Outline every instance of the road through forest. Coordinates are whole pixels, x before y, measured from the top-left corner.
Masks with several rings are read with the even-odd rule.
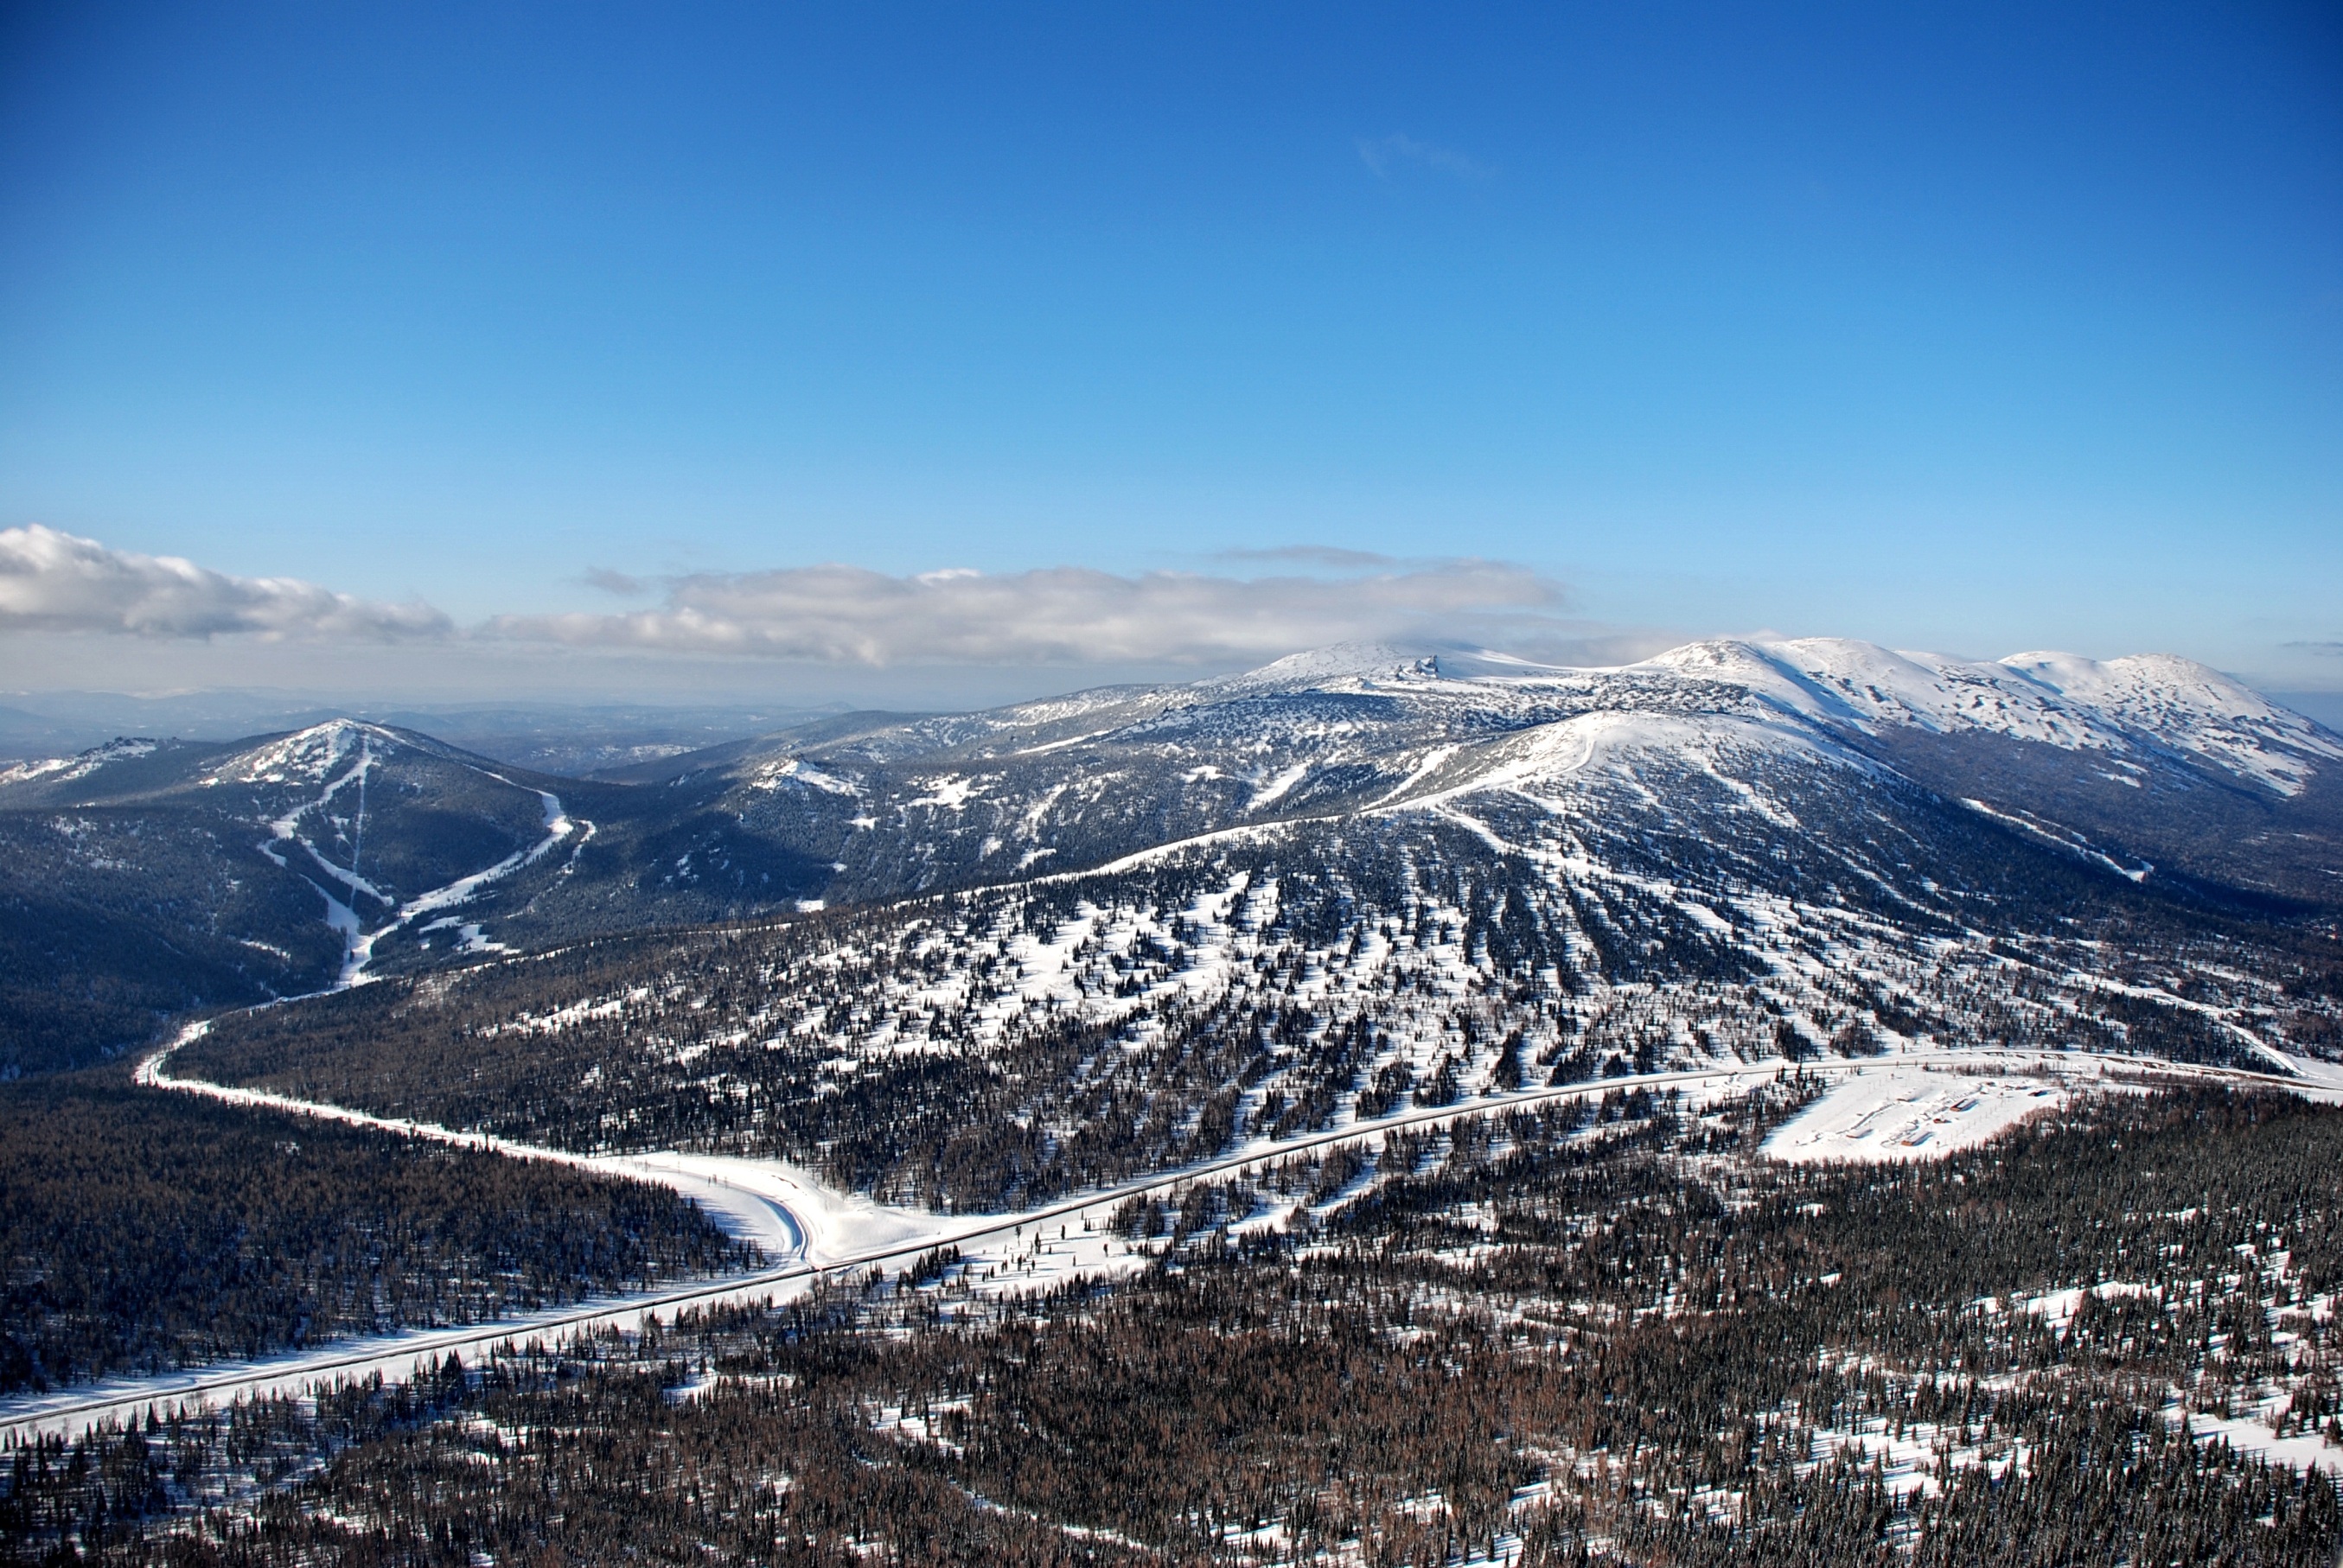
[[[1014,1278],[1014,1260],[1038,1255],[1046,1226],[1057,1224],[1064,1240],[1081,1221],[1088,1261],[1142,1261],[1137,1248],[1116,1249],[1104,1222],[1126,1201],[1203,1179],[1237,1175],[1280,1160],[1480,1115],[1634,1090],[1727,1092],[1801,1073],[1810,1080],[1930,1070],[2113,1083],[2214,1081],[2279,1088],[2343,1103],[2343,1073],[2307,1060],[2298,1078],[2104,1053],[1999,1049],[1932,1050],[1857,1060],[1722,1066],[1551,1085],[1406,1111],[1279,1141],[1258,1141],[1224,1155],[1019,1212],[953,1215],[887,1208],[828,1189],[786,1163],[664,1152],[623,1156],[588,1156],[175,1076],[167,1069],[174,1051],[203,1032],[196,1024],[139,1066],[136,1081],[149,1088],[322,1118],[656,1181],[693,1198],[729,1231],[766,1248],[767,1268],[456,1327],[328,1342],[253,1362],[219,1364],[75,1386],[0,1402],[0,1433],[75,1435],[87,1424],[141,1415],[150,1407],[307,1392],[312,1383],[378,1372],[394,1381],[453,1352],[468,1359],[505,1342],[551,1341],[592,1327],[638,1328],[647,1316],[668,1316],[685,1308],[788,1298],[839,1272],[900,1266],[937,1247],[957,1246],[970,1264]]]

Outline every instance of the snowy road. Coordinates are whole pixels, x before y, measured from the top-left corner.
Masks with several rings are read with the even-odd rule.
[[[1634,1090],[1703,1090],[1718,1096],[1780,1079],[1794,1070],[1783,1062],[1682,1070],[1550,1086],[1405,1112],[1282,1141],[1259,1140],[1226,1155],[1021,1212],[964,1217],[890,1208],[831,1189],[787,1163],[660,1151],[631,1156],[586,1156],[170,1075],[168,1057],[206,1028],[196,1024],[138,1068],[138,1081],[150,1087],[372,1127],[657,1181],[695,1199],[735,1235],[759,1241],[777,1261],[757,1271],[468,1325],[330,1343],[279,1357],[75,1387],[0,1402],[0,1432],[75,1434],[85,1424],[142,1413],[151,1405],[306,1391],[314,1382],[379,1371],[392,1380],[453,1352],[468,1358],[508,1340],[550,1339],[598,1325],[627,1329],[687,1307],[787,1298],[839,1271],[903,1265],[936,1246],[958,1246],[970,1266],[1035,1285],[1076,1265],[1090,1270],[1141,1264],[1143,1255],[1110,1239],[1107,1221],[1126,1200],[1202,1179],[1239,1174],[1273,1161],[1482,1114]],[[1845,1081],[1769,1140],[1767,1152],[1788,1159],[1818,1157],[1786,1146],[1810,1131],[1845,1144],[1845,1131],[1886,1107],[1897,1108],[1908,1138],[1913,1117],[1946,1108],[1941,1098],[1955,1073],[1998,1084],[2045,1075],[2110,1087],[2197,1080],[2281,1088],[2343,1104],[2343,1071],[2306,1061],[2296,1078],[2111,1054],[1995,1049],[1918,1051],[1880,1058],[1805,1063],[1805,1076]],[[1051,1224],[1061,1236],[1046,1244],[1061,1267],[1031,1275]],[[1928,1152],[1948,1151],[1976,1138],[1941,1137]],[[2006,1130],[2017,1118],[1996,1113],[1992,1131]],[[1926,1157],[1912,1144],[1885,1158]]]

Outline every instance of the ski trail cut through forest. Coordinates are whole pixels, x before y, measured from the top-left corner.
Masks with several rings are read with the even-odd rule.
[[[343,900],[304,871],[298,872],[325,902],[324,922],[344,937],[344,960],[332,990],[344,990],[367,981],[376,943],[423,915],[465,904],[483,887],[538,861],[575,833],[578,839],[571,859],[597,832],[594,821],[569,818],[558,793],[522,785],[493,769],[458,762],[468,770],[539,798],[544,837],[491,866],[428,890],[402,904],[363,877],[361,870],[367,775],[377,764],[371,727],[354,725],[357,757],[347,770],[325,780],[317,798],[268,822],[271,837],[257,846],[257,851],[281,868],[292,869],[282,849],[288,844],[297,846],[329,880],[347,890]],[[302,818],[312,812],[325,813],[339,792],[355,782],[357,797],[349,867],[340,867],[298,829]],[[357,903],[362,895],[391,907],[391,918],[372,931],[367,930]],[[337,750],[323,770],[328,774],[346,753]]]

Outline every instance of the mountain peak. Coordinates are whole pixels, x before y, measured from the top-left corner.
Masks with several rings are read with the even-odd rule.
[[[2184,751],[2289,796],[2299,792],[2312,773],[2309,759],[2343,760],[2343,742],[2306,718],[2272,703],[2242,683],[2196,661],[2170,654],[2139,654],[2099,661],[2071,654],[2044,651],[2014,655],[1999,662],[2070,702],[2087,707],[2117,726],[2169,749]]]
[[[1431,645],[1405,645],[1376,641],[1356,641],[1330,645],[1289,655],[1247,672],[1198,683],[1202,689],[1232,695],[1253,691],[1296,691],[1324,684],[1368,681],[1418,681],[1441,678],[1440,651]]]
[[[140,737],[120,737],[71,756],[22,762],[0,769],[0,784],[24,783],[42,779],[57,783],[80,779],[107,763],[150,755],[164,743],[154,739]]]
[[[2136,701],[2153,694],[2234,718],[2269,718],[2284,712],[2241,683],[2209,667],[2180,656],[2160,653],[2127,655],[2104,661],[2060,651],[2033,651],[2007,656],[1997,662],[2072,699],[2097,703]]]
[[[367,721],[337,717],[260,743],[222,764],[214,777],[250,782],[317,782],[340,767],[354,751],[363,752],[377,742],[393,749],[406,743],[395,732]]]

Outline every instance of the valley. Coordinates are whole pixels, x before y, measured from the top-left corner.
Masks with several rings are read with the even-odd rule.
[[[2286,1089],[2318,1101],[2343,1104],[2343,1070],[2309,1087],[2265,1074],[2177,1066],[2157,1059],[2023,1051],[1944,1051],[1903,1060],[1677,1071],[1523,1090],[1471,1104],[1416,1108],[1290,1140],[1257,1139],[1210,1159],[1012,1214],[967,1217],[881,1206],[828,1186],[785,1162],[656,1151],[631,1156],[587,1156],[176,1077],[162,1053],[141,1066],[141,1083],[226,1104],[307,1117],[665,1186],[700,1208],[738,1241],[756,1246],[769,1267],[669,1289],[357,1343],[328,1342],[253,1367],[201,1367],[90,1389],[66,1386],[45,1396],[0,1401],[0,1431],[70,1435],[90,1422],[140,1413],[162,1401],[248,1396],[304,1389],[322,1376],[412,1372],[420,1358],[475,1351],[511,1338],[639,1322],[679,1308],[783,1299],[862,1267],[901,1263],[950,1246],[969,1273],[1020,1261],[1013,1288],[1023,1291],[1131,1272],[1151,1254],[1110,1241],[1111,1222],[1133,1199],[1176,1193],[1222,1177],[1256,1178],[1278,1161],[1353,1149],[1375,1158],[1395,1135],[1403,1139],[1475,1117],[1551,1104],[1660,1092],[1722,1105],[1791,1081],[1819,1099],[1765,1144],[1767,1155],[1789,1161],[1932,1160],[2064,1107],[2074,1094],[2197,1084]],[[1290,1224],[1300,1211],[1289,1205],[1248,1217],[1255,1231]],[[1860,1146],[1846,1134],[1866,1134],[1884,1109],[1891,1117],[1876,1131],[1904,1134]],[[1345,1201],[1367,1195],[1373,1182],[1339,1194]],[[1045,1238],[1050,1222],[1081,1232]]]

